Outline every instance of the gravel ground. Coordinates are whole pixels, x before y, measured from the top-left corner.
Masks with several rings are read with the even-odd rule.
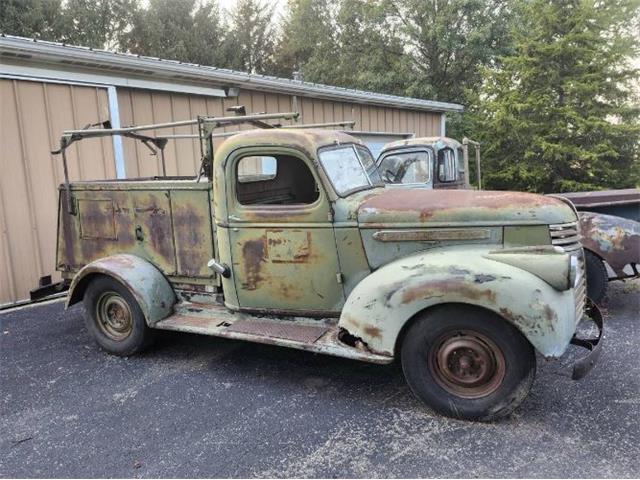
[[[184,334],[163,334],[157,345],[144,355],[126,359],[110,356],[97,348],[83,326],[81,308],[64,312],[61,302],[0,314],[0,477],[430,477],[640,477],[640,362],[636,351],[640,340],[640,283],[612,284],[606,319],[606,342],[600,362],[587,378],[575,383],[569,379],[568,359],[558,362],[541,361],[532,393],[511,418],[490,425],[446,419],[427,410],[410,394],[397,365],[383,367],[280,348]]]

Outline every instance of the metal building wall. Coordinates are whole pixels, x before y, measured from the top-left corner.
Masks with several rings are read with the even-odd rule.
[[[54,272],[55,260],[57,209],[57,187],[63,180],[63,171],[60,157],[51,155],[50,151],[56,148],[62,131],[71,127],[80,129],[89,123],[109,119],[107,91],[103,88],[4,79],[0,80],[0,305],[28,298],[29,290],[35,286],[39,277]],[[112,145],[109,139],[95,139],[72,146],[68,154],[70,175],[74,179],[106,178],[115,176]]]

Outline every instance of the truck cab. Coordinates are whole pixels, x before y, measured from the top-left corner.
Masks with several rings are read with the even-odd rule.
[[[386,186],[366,145],[350,135],[333,130],[275,128],[250,130],[230,136],[214,152],[211,130],[200,128],[204,151],[199,175],[187,178],[164,177],[93,182],[72,182],[60,188],[57,267],[70,285],[67,305],[84,302],[87,328],[106,351],[129,356],[149,346],[154,330],[176,330],[278,345],[376,363],[401,362],[409,386],[418,397],[437,412],[460,418],[489,420],[510,414],[525,397],[533,382],[537,352],[548,358],[560,357],[575,339],[576,326],[585,313],[585,286],[575,211],[563,200],[525,193],[393,188]],[[459,172],[457,145],[450,143],[441,163],[433,154],[437,173]],[[585,376],[600,352],[599,339],[581,340],[593,353],[573,369],[575,378]]]
[[[468,177],[465,173],[465,157],[463,145],[454,139],[446,137],[426,137],[422,138],[415,138],[393,142],[384,146],[378,158],[376,163],[383,179],[389,186],[406,185],[422,188],[453,189],[468,188]]]

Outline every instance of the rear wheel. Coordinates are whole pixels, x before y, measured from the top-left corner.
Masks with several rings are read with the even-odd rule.
[[[608,285],[608,274],[603,261],[596,255],[590,251],[584,250],[586,270],[587,280],[587,295],[594,303],[599,304],[602,302],[606,294]]]
[[[86,310],[85,317],[86,327],[100,346],[108,352],[116,355],[125,356],[131,355],[140,351],[151,343],[153,336],[153,331],[148,328],[142,311],[138,303],[126,287],[112,278],[104,276],[94,278],[86,289],[83,301]]]
[[[401,354],[402,367],[408,384],[416,396],[435,411],[451,417],[473,420],[493,420],[510,414],[526,397],[534,380],[536,367],[535,352],[530,344],[517,329],[498,316],[490,312],[461,305],[442,306],[426,312],[411,325],[403,340]]]

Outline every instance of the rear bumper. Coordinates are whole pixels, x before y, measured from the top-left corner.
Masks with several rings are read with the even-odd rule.
[[[598,360],[601,353],[604,334],[603,325],[603,318],[601,313],[597,306],[592,301],[588,300],[587,306],[583,320],[590,320],[598,327],[599,331],[597,337],[588,339],[578,338],[575,334],[571,340],[571,344],[585,348],[591,352],[574,363],[572,375],[572,380],[578,380],[586,376],[591,370]]]

